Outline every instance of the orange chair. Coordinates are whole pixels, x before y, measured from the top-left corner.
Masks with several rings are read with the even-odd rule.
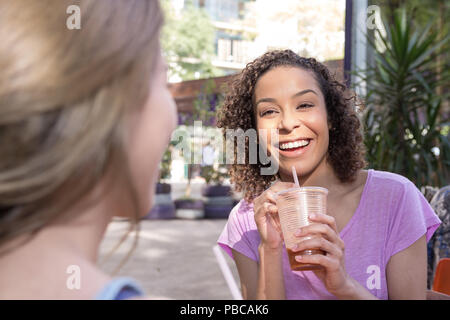
[[[437,266],[435,275],[433,283],[433,291],[435,291],[450,295],[450,258],[442,258],[439,262]]]

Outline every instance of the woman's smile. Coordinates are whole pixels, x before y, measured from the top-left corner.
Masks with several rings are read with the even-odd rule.
[[[306,153],[312,148],[312,144],[314,143],[314,140],[309,138],[298,138],[300,139],[290,140],[286,140],[280,141],[278,148],[279,152],[282,157],[290,158],[294,158],[299,157]]]

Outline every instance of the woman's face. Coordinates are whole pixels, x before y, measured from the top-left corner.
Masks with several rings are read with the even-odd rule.
[[[150,94],[146,104],[138,113],[132,123],[131,130],[129,154],[130,158],[130,163],[133,179],[136,186],[140,202],[140,207],[146,210],[141,214],[146,214],[153,204],[153,198],[155,186],[159,175],[159,164],[164,153],[168,145],[172,131],[177,127],[176,105],[167,87],[167,66],[162,56],[160,54],[158,60],[151,83]]]
[[[329,129],[325,101],[319,86],[312,73],[296,67],[283,66],[272,69],[259,78],[256,85],[254,95],[256,123],[258,129],[268,129],[267,142],[268,151],[278,162],[281,176],[291,176],[292,166],[295,166],[298,175],[302,176],[313,172],[325,158],[329,143]],[[278,129],[279,144],[272,142],[270,138],[270,129]]]

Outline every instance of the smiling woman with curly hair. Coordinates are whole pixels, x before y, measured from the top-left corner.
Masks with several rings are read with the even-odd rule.
[[[325,100],[326,110],[331,127],[327,157],[337,176],[343,182],[353,181],[359,169],[365,167],[363,138],[360,132],[360,123],[355,112],[353,103],[356,99],[344,97],[347,93],[345,86],[334,79],[326,67],[312,58],[302,58],[290,50],[269,52],[260,58],[249,64],[231,86],[231,90],[218,114],[218,127],[229,129],[239,129],[247,130],[251,128],[257,128],[257,121],[254,108],[254,93],[257,80],[268,71],[280,66],[296,66],[304,70],[309,70],[316,81]],[[276,175],[268,176],[260,175],[261,163],[240,165],[235,163],[231,169],[231,177],[237,191],[245,191],[245,199],[251,200],[267,187],[276,179]],[[248,152],[248,145],[245,151]]]
[[[230,172],[235,189],[244,193],[244,198],[232,211],[218,242],[235,261],[240,277],[243,297],[249,299],[376,299],[424,299],[426,291],[426,244],[440,222],[428,203],[411,181],[397,174],[370,169],[365,171],[364,148],[362,130],[356,111],[356,97],[351,95],[346,86],[335,80],[326,67],[314,59],[301,57],[289,50],[268,52],[247,65],[231,84],[230,90],[218,115],[218,123],[227,138],[227,130],[264,130],[277,132],[277,140],[272,140],[272,135],[265,137],[264,146],[279,170],[271,175],[263,175],[260,170],[266,166],[260,158],[255,164],[249,160],[252,143],[264,144],[257,138],[247,137],[245,148],[246,162],[239,165],[236,150]],[[291,167],[296,169],[301,186],[318,186],[328,189],[327,213],[308,217],[313,223],[297,231],[298,244],[292,248],[284,248],[275,197],[276,192],[294,187]],[[316,266],[314,272],[291,270],[286,249],[294,251],[296,261]]]

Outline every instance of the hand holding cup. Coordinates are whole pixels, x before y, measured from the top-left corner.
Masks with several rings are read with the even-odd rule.
[[[271,249],[282,249],[283,239],[278,211],[276,204],[275,194],[279,191],[295,187],[294,183],[282,182],[279,181],[275,183],[268,189],[263,192],[260,196],[256,197],[253,201],[255,216],[254,215],[255,220],[261,240],[261,244]]]

